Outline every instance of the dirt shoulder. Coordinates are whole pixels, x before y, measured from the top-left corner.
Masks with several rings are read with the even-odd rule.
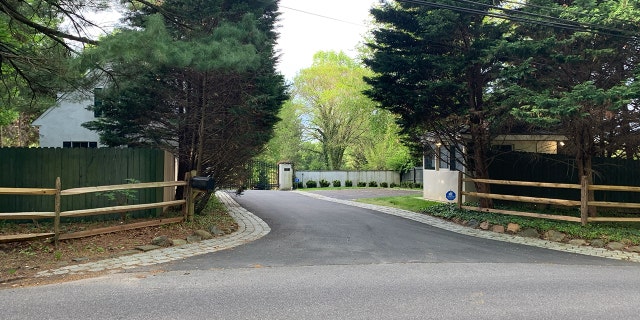
[[[170,239],[185,239],[199,229],[207,229],[213,225],[226,234],[237,230],[237,225],[230,216],[224,212],[215,212],[192,223],[180,223],[129,230],[76,239],[60,241],[57,247],[48,239],[34,240],[26,242],[0,243],[0,289],[49,284],[98,276],[102,273],[95,273],[80,275],[67,275],[44,277],[35,277],[38,272],[77,264],[81,264],[141,252],[136,247],[150,244],[155,237],[165,236]],[[96,223],[74,223],[74,228],[88,230],[96,227]],[[32,224],[21,225],[12,225],[11,229],[22,229],[33,228]],[[102,227],[110,223],[99,223]],[[109,224],[119,224],[117,221]],[[7,231],[0,228],[0,232]]]

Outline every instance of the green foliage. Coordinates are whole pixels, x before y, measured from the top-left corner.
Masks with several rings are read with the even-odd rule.
[[[403,135],[412,140],[416,152],[421,153],[424,145],[416,143],[424,138],[425,133],[430,132],[438,139],[453,144],[457,142],[465,145],[474,159],[466,159],[465,165],[475,177],[486,177],[486,152],[489,148],[494,123],[498,123],[504,115],[503,108],[492,94],[504,64],[496,52],[505,41],[503,36],[510,28],[505,21],[491,21],[487,19],[488,7],[478,7],[476,13],[440,9],[413,2],[386,2],[371,10],[378,28],[374,30],[372,39],[367,44],[372,53],[363,61],[375,73],[364,80],[371,86],[365,93],[397,116]],[[461,127],[469,138],[460,140]],[[435,3],[448,3],[448,1],[439,0]]]
[[[380,186],[383,188],[388,188],[389,186],[387,182],[383,182],[379,184],[381,185]]]
[[[121,206],[129,204],[137,199],[137,193],[138,189],[124,189],[120,190],[116,190],[100,192],[96,193],[97,196],[105,198],[118,206]],[[140,183],[140,181],[136,179],[132,178],[125,179],[127,184],[133,184]],[[121,212],[121,220],[125,221],[127,217],[127,212]]]
[[[126,189],[122,190],[115,190],[111,191],[97,192],[96,195],[103,197],[111,201],[115,202],[116,205],[123,205],[128,204],[132,201],[137,200],[137,189]],[[127,184],[133,184],[140,183],[140,181],[136,179],[132,178],[125,179]]]
[[[308,180],[306,183],[307,188],[316,188],[317,186],[317,182],[313,180]]]
[[[319,182],[320,187],[325,188],[330,186],[330,184],[327,180],[323,179],[322,178]]]
[[[366,182],[362,181],[361,181],[357,183],[357,187],[365,187],[367,186]]]
[[[375,181],[370,181],[368,184],[369,187],[378,187],[378,183]]]
[[[341,181],[339,180],[335,180],[333,181],[332,182],[332,186],[335,187],[341,187]]]
[[[151,146],[168,150],[179,157],[178,172],[180,176],[191,170],[197,170],[199,175],[216,177],[218,185],[231,185],[243,179],[244,165],[257,155],[272,136],[278,113],[286,98],[284,80],[275,70],[276,59],[274,47],[277,35],[274,31],[277,11],[277,1],[247,1],[195,3],[188,0],[164,1],[161,5],[163,13],[171,12],[171,20],[145,10],[133,12],[129,18],[137,28],[123,29],[103,39],[100,46],[86,50],[77,62],[80,68],[99,65],[109,70],[108,75],[113,76],[102,91],[104,95],[99,110],[103,117],[84,126],[100,133],[102,142],[110,146]]]
[[[353,186],[353,182],[350,180],[345,180],[345,187],[351,187]]]

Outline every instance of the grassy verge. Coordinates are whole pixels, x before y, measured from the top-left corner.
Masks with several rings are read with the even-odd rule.
[[[394,207],[438,217],[449,220],[466,221],[475,220],[479,222],[486,221],[493,225],[506,225],[510,223],[517,223],[523,228],[532,228],[541,233],[551,230],[563,232],[570,238],[578,238],[587,240],[598,239],[621,242],[636,245],[640,245],[640,224],[636,223],[592,223],[583,227],[579,223],[549,220],[525,217],[521,217],[457,209],[455,206],[426,200],[410,196],[396,196],[379,198],[361,199],[357,201],[373,204]],[[547,208],[544,213],[552,214]],[[563,210],[562,215],[567,215]]]

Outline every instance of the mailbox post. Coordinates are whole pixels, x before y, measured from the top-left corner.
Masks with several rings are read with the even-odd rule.
[[[187,185],[185,189],[186,198],[187,202],[186,207],[185,218],[189,221],[193,221],[194,216],[195,212],[195,198],[198,193],[205,192],[212,192],[215,188],[215,181],[213,177],[206,177],[196,176],[196,171],[192,171],[186,174]]]

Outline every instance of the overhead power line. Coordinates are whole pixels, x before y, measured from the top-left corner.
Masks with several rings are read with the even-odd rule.
[[[612,36],[616,36],[630,38],[637,38],[639,34],[627,30],[585,23],[544,15],[519,10],[515,10],[466,0],[455,0],[459,2],[470,4],[484,8],[482,9],[439,3],[422,0],[396,0],[399,2],[450,10],[454,11],[503,19],[513,21],[540,25],[568,30],[593,33]]]
[[[292,8],[285,6],[278,6],[281,8],[287,9],[289,10],[298,12],[314,16],[327,19],[336,21],[344,23],[362,27],[366,27],[365,25],[349,21],[339,19],[331,17],[310,12],[298,9]]]

